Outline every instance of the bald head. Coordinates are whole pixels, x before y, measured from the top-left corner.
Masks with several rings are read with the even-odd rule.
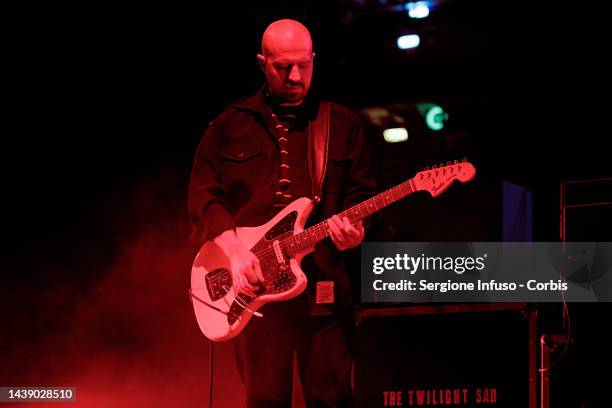
[[[265,31],[262,38],[262,54],[267,57],[279,52],[294,51],[299,51],[312,53],[312,42],[309,30],[302,24],[297,21],[288,19],[283,19],[274,22],[269,25]]]
[[[267,27],[262,38],[262,54],[257,55],[262,70],[265,74],[269,93],[284,105],[298,105],[302,103],[310,88],[312,77],[313,59],[315,55],[312,51],[312,42],[310,34],[307,28],[296,20],[285,19],[274,22]]]

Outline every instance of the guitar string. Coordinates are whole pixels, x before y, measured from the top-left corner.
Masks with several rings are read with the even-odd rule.
[[[376,207],[376,211],[379,210],[377,202],[382,200],[384,205],[383,207],[391,203],[384,203],[391,195],[396,201],[406,196],[401,193],[399,197],[395,197],[396,193],[409,188],[409,194],[414,192],[419,189],[412,189],[411,183],[414,183],[416,187],[427,187],[433,184],[434,179],[430,178],[423,180],[416,180],[412,178],[390,189],[385,193],[373,197],[343,212],[360,213],[363,207]],[[329,230],[326,220],[299,233],[279,241],[280,246],[286,249],[291,244],[301,244],[301,240],[308,241],[308,235],[317,237],[320,232],[325,236]],[[274,248],[268,246],[261,251],[254,254],[259,257],[265,257],[274,254]],[[300,239],[301,235],[306,238]],[[452,174],[452,166],[451,171]]]
[[[375,196],[345,211],[348,216],[350,213],[359,215],[364,208],[376,208],[375,212],[400,199],[416,191],[421,187],[426,187],[434,183],[432,179],[424,180],[417,180],[411,179],[389,190],[385,193]],[[303,241],[309,242],[313,236],[319,241],[329,233],[328,219],[301,232],[279,241],[279,247],[287,249],[293,245],[302,246]],[[274,247],[268,246],[264,250],[254,253],[259,258],[264,258],[275,253]],[[220,275],[209,280],[215,283],[226,276]],[[237,298],[232,296],[235,302],[242,307],[248,309],[246,305],[242,304]],[[227,291],[226,295],[230,293],[229,288],[225,285],[222,287]],[[391,203],[385,202],[391,197],[393,198]],[[382,202],[383,206],[379,208],[379,202]],[[404,190],[408,190],[408,194],[404,194]],[[410,185],[414,183],[415,189]],[[322,233],[321,237],[317,236]],[[398,197],[395,196],[399,193]]]
[[[309,239],[308,235],[317,237],[321,232],[325,236],[329,230],[326,220],[299,233],[279,241],[281,247],[286,248],[291,245],[300,244],[304,241],[308,241]],[[411,189],[409,183],[412,179],[389,190],[387,194],[373,197],[343,212],[347,212],[360,213],[364,206],[372,208],[372,203],[377,211],[380,209],[376,201],[381,201],[385,204],[382,208],[391,203],[384,203],[385,199],[404,189],[409,188]],[[260,252],[254,254],[259,257],[264,257],[274,253],[274,249],[270,247],[267,247]],[[421,182],[415,182],[415,184],[422,185]],[[405,197],[403,195],[397,198],[399,199]],[[431,180],[426,180],[428,184]],[[300,236],[304,236],[304,238],[300,238]],[[410,191],[411,193],[415,191]]]
[[[379,196],[375,196],[361,203],[356,205],[348,210],[354,213],[360,213],[364,206],[372,208],[371,204],[378,208],[378,204],[374,203],[377,201],[384,201],[396,193],[408,188],[412,189],[409,182],[414,181],[415,186],[420,187],[427,187],[428,184],[433,184],[431,180],[421,180],[415,181],[411,179],[389,190],[385,196],[385,193]],[[307,229],[297,234],[279,241],[279,245],[284,248],[286,248],[296,244],[301,244],[302,239],[298,237],[303,234],[317,237],[322,232],[325,236],[329,230],[326,220]],[[274,248],[268,246],[259,252],[255,252],[255,256],[258,258],[264,258],[274,254]],[[217,281],[222,279],[226,276],[220,275],[209,280],[216,284]],[[309,237],[305,237],[304,241],[308,241]],[[409,192],[411,193],[415,191],[414,190]],[[373,203],[367,203],[371,201]],[[397,198],[402,198],[401,196]]]
[[[359,215],[364,207],[376,208],[375,212],[389,204],[385,202],[390,196],[394,197],[392,203],[406,196],[407,194],[403,194],[405,189],[409,189],[408,195],[420,189],[418,187],[427,187],[433,184],[433,179],[421,180],[410,179],[392,188],[385,193],[373,197],[343,212],[346,213],[357,213]],[[306,241],[310,245],[309,240],[314,236],[318,241],[329,233],[328,220],[326,220],[301,232],[279,241],[280,248],[289,249],[293,246],[303,247],[303,241]],[[259,258],[265,258],[275,253],[274,247],[269,246],[254,254]],[[220,275],[209,280],[215,283],[223,278],[227,275]],[[378,204],[381,200],[384,205],[380,209]],[[400,193],[400,197],[395,197],[396,193]],[[411,184],[418,188],[412,188]],[[317,235],[324,234],[320,237]]]
[[[394,202],[408,195],[420,189],[418,188],[427,187],[434,184],[432,179],[424,180],[417,180],[411,179],[379,195],[375,196],[343,212],[350,212],[360,214],[363,209],[369,207],[375,207],[378,212],[380,201],[384,204],[382,208],[390,204],[385,201],[392,197]],[[327,220],[324,221],[301,232],[279,241],[279,246],[285,249],[289,249],[293,246],[303,247],[303,241],[307,241],[310,246],[309,240],[314,236],[317,241],[321,239],[327,235],[329,231]],[[254,253],[259,259],[263,259],[275,253],[274,247],[269,246],[261,251]],[[213,284],[224,278],[224,274],[217,277],[209,279]],[[404,190],[408,190],[408,194],[404,194]],[[416,188],[411,187],[412,182]],[[398,198],[396,193],[400,193]],[[321,238],[318,234],[322,234]],[[301,240],[300,236],[304,237]]]
[[[427,187],[428,184],[433,184],[431,180],[421,180],[415,181],[411,179],[391,189],[385,194],[373,197],[353,207],[347,211],[360,213],[364,206],[372,208],[371,204],[379,210],[378,205],[375,201],[383,201],[385,207],[388,203],[384,203],[385,200],[399,192],[406,189],[411,189],[410,193],[415,192],[410,185],[411,180],[418,187]],[[309,241],[310,237],[318,237],[319,234],[324,234],[321,238],[328,234],[329,229],[326,220],[299,233],[279,241],[279,245],[284,249],[291,248],[291,246],[302,246],[302,241]],[[254,253],[259,258],[264,258],[274,254],[274,247],[268,246],[262,250]],[[397,199],[405,197],[402,194]]]

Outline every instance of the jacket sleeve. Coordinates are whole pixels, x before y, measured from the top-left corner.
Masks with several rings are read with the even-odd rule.
[[[216,123],[212,122],[207,129],[196,151],[190,180],[188,198],[188,208],[191,230],[190,241],[195,244],[201,244],[216,237],[226,230],[235,228],[234,218],[226,210],[224,204],[225,197],[221,182],[220,161],[220,135]]]
[[[377,185],[372,153],[372,146],[369,146],[364,130],[358,119],[356,118],[351,136],[348,153],[349,165],[345,198],[343,208],[347,209],[368,199],[376,194],[377,190]],[[366,218],[364,225],[367,229],[370,224]]]

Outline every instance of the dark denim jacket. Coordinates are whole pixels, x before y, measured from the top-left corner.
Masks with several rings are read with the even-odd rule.
[[[233,103],[210,124],[203,137],[195,155],[189,190],[189,215],[192,229],[191,242],[201,244],[236,226],[258,226],[272,218],[279,210],[273,206],[280,165],[280,153],[273,129],[272,112],[265,99],[262,90],[252,96]],[[329,153],[326,176],[323,186],[322,200],[311,216],[307,226],[329,217],[372,196],[376,189],[376,181],[371,159],[371,153],[356,115],[351,110],[331,102]],[[302,265],[312,287],[317,280],[335,280],[336,302],[345,305],[350,301],[350,281],[337,250],[329,238],[317,244],[314,255],[305,258]],[[318,101],[309,100],[307,114],[312,119],[317,113]],[[359,279],[359,271],[351,271],[352,279]]]

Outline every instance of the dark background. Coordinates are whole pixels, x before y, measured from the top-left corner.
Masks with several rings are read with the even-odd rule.
[[[394,151],[406,159],[396,167],[397,157],[379,156],[379,174],[383,187],[410,176],[424,166],[468,155],[477,165],[480,179],[473,193],[483,193],[481,201],[469,202],[468,189],[448,200],[462,200],[466,207],[497,208],[499,196],[482,192],[504,180],[523,186],[533,194],[533,238],[542,241],[559,239],[559,181],[610,176],[607,121],[609,73],[604,61],[607,48],[602,8],[541,2],[525,4],[485,1],[441,1],[428,19],[415,21],[393,9],[399,2],[339,1],[213,3],[192,9],[169,5],[130,7],[124,5],[44,6],[5,11],[5,122],[2,168],[4,245],[1,303],[3,312],[1,381],[3,385],[79,384],[86,401],[115,401],[94,384],[122,387],[140,398],[125,404],[147,401],[144,390],[153,390],[158,402],[164,385],[185,395],[185,407],[206,400],[207,346],[194,323],[186,293],[190,263],[195,249],[187,243],[186,192],[193,154],[207,124],[231,100],[257,90],[263,81],[255,59],[263,29],[276,18],[298,18],[312,30],[316,56],[317,93],[353,108],[428,100],[449,107],[451,118],[445,134],[434,136],[417,130],[408,142]],[[576,360],[593,361],[609,354],[599,330],[608,305],[569,305],[583,337]],[[407,207],[395,206],[381,218],[379,238],[424,237],[425,225],[389,233],[385,220],[396,219]],[[599,386],[592,374],[595,364],[575,368],[585,374],[570,392],[575,401],[588,401]],[[399,33],[422,32],[422,45],[414,52],[400,52],[393,43]],[[583,240],[609,239],[610,214],[606,212],[591,233],[582,231]],[[494,228],[475,237],[498,241],[499,231]],[[385,152],[380,134],[371,133],[377,150]],[[459,140],[456,150],[448,140]]]

